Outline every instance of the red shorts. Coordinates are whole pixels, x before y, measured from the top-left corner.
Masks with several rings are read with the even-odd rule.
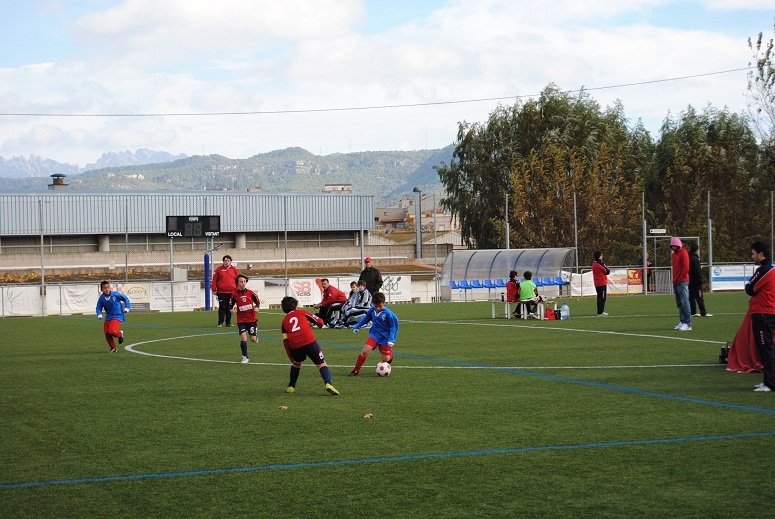
[[[384,355],[390,355],[392,358],[392,346],[388,345],[378,345],[373,337],[369,336],[366,341],[366,345],[370,347],[373,350],[379,348],[380,353]]]
[[[118,336],[120,328],[121,321],[116,319],[112,319],[110,320],[105,320],[103,324],[103,330],[106,335]]]

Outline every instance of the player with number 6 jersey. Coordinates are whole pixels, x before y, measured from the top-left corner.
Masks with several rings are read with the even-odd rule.
[[[307,357],[316,365],[325,384],[325,390],[336,397],[340,392],[334,388],[330,371],[325,361],[324,355],[315,337],[311,326],[315,325],[322,328],[325,323],[320,317],[302,309],[297,309],[298,300],[287,295],[281,302],[281,308],[286,314],[281,324],[283,343],[287,356],[291,362],[290,379],[287,392],[294,393],[302,364]]]

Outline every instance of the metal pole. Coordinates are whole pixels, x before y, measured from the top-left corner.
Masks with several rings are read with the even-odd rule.
[[[175,290],[174,289],[174,262],[173,243],[173,239],[174,238],[170,237],[170,272],[171,294],[171,310],[174,314],[175,309],[174,300],[175,295],[174,294]]]
[[[642,278],[644,294],[648,295],[648,272],[647,257],[648,253],[647,248],[647,234],[646,236],[647,225],[645,213],[645,192],[642,192],[642,244],[643,248],[642,263],[643,268],[641,274],[642,274]]]
[[[125,284],[128,283],[128,232],[129,210],[129,202],[128,197],[125,200]]]
[[[579,273],[579,265],[578,242],[578,233],[577,210],[577,204],[576,195],[575,191],[573,195],[574,209],[574,227],[575,245],[576,267],[576,272]]]
[[[289,297],[289,289],[288,262],[288,226],[287,222],[288,218],[288,208],[287,195],[285,195],[283,199],[284,205],[284,262],[285,274],[284,272],[285,280],[285,295]]]
[[[508,192],[506,195],[505,213],[505,217],[506,223],[505,228],[506,232],[505,247],[507,250],[510,249],[510,235],[509,212],[508,213],[509,206],[508,201],[509,199]]]
[[[360,221],[359,225],[360,231],[360,257],[361,261],[360,266],[362,271],[365,267],[365,264],[362,262],[365,257],[365,246],[364,241],[365,237],[364,228],[364,211],[363,206],[365,198],[361,196],[360,211],[360,215],[359,219]],[[375,217],[372,213],[371,218]]]
[[[708,238],[707,255],[708,261],[709,279],[708,277],[709,285],[709,290],[712,294],[713,290],[712,279],[713,254],[712,229],[711,206],[710,189],[707,194],[707,209],[708,215],[707,226]]]
[[[41,297],[40,301],[41,303],[41,316],[45,316],[45,272],[44,249],[44,241],[43,218],[43,201],[41,197],[39,200],[39,217],[40,239],[40,249],[41,271]]]
[[[435,298],[435,302],[439,302],[439,296],[438,269],[438,261],[437,240],[436,217],[437,208],[436,205],[436,195],[434,192],[433,197],[433,225],[434,247],[434,276]]]
[[[417,200],[417,204],[415,212],[416,244],[416,258],[418,259],[422,258],[422,241],[421,218],[421,207],[422,193],[419,187],[415,187],[412,191],[418,194]]]

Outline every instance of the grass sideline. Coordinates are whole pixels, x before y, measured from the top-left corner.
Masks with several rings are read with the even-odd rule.
[[[452,303],[391,306],[401,321],[392,376],[381,379],[372,373],[378,355],[372,354],[360,377],[347,377],[368,332],[316,330],[341,397],[328,396],[314,366],[307,360],[294,395],[285,394],[289,369],[279,338],[280,310],[261,311],[259,345],[249,344],[251,364],[241,365],[236,329],[215,328],[215,313],[129,314],[125,328],[127,339],[117,354],[109,354],[95,316],[0,319],[0,508],[4,517],[308,517],[343,518],[382,515],[393,517],[771,517],[775,494],[770,476],[775,434],[775,395],[751,392],[761,375],[730,374],[718,362],[719,348],[734,337],[748,304],[744,293],[706,294],[712,318],[694,318],[692,332],[673,331],[678,315],[672,295],[610,297],[605,318],[594,316],[594,299],[570,300],[572,320],[549,322],[491,319],[489,303]]]

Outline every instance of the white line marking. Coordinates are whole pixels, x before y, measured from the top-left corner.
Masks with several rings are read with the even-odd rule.
[[[644,338],[651,338],[695,342],[714,344],[726,344],[728,341],[719,341],[700,339],[695,339],[683,336],[682,337],[668,336],[649,334],[639,334],[623,332],[566,328],[541,327],[542,330],[565,331],[584,333],[615,335]],[[517,328],[536,329],[535,326],[524,324],[507,324],[487,323],[464,321],[415,321],[402,319],[402,322],[407,322],[421,324],[468,325],[490,327],[502,327]]]
[[[709,367],[720,366],[720,364],[682,364],[666,365],[630,365],[602,366],[462,366],[448,365],[440,366],[436,365],[432,366],[394,366],[394,368],[405,369],[469,369],[492,370],[559,370],[582,369],[637,369],[660,368],[703,367]],[[144,341],[125,346],[124,349],[128,352],[152,357],[169,359],[201,362],[216,363],[241,364],[240,360],[231,361],[156,354],[133,349],[137,346],[175,340],[216,335],[224,335],[228,333],[215,334],[211,333],[173,337]],[[264,366],[275,366],[288,367],[290,363],[249,362],[249,365]],[[352,365],[339,365],[327,364],[333,368],[348,368]],[[364,368],[375,367],[375,365],[365,365]]]

